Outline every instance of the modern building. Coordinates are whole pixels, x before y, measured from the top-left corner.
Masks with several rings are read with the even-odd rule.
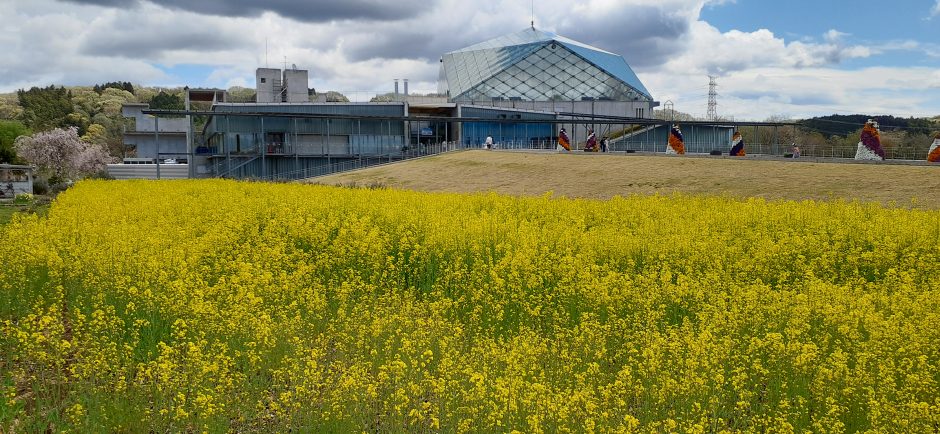
[[[132,123],[126,127],[123,137],[125,151],[124,158],[136,162],[140,159],[146,159],[152,162],[157,158],[166,159],[186,160],[188,155],[187,135],[190,127],[190,119],[184,116],[172,117],[156,117],[144,114],[144,110],[149,109],[149,104],[143,103],[131,103],[122,105],[122,113],[124,117],[133,119]]]
[[[441,59],[439,93],[447,95],[451,102],[562,113],[645,118],[652,118],[653,108],[659,105],[622,56],[532,27],[519,32],[499,37],[445,54]]]
[[[207,169],[209,149],[199,144],[205,142],[194,133],[192,117],[187,115],[162,116],[158,117],[142,113],[151,107],[145,103],[131,103],[122,105],[122,115],[131,119],[123,134],[124,152],[122,164],[108,164],[108,172],[117,179],[156,178],[181,178],[213,175]],[[188,110],[192,108],[193,103],[201,103],[208,107],[226,102],[226,91],[219,89],[199,89],[185,87],[184,92],[184,108]],[[157,167],[157,163],[168,165],[162,168]]]
[[[228,103],[213,93],[211,112],[202,131],[189,132],[190,147],[164,141],[176,138],[160,118],[161,152],[172,149],[190,149],[195,166],[190,176],[289,178],[294,174],[307,174],[327,164],[374,159],[392,161],[419,148],[447,143],[457,147],[478,147],[490,136],[498,147],[529,148],[554,148],[559,128],[564,126],[576,147],[586,139],[591,128],[600,136],[616,133],[613,123],[594,120],[650,118],[657,103],[622,56],[533,27],[445,54],[441,59],[439,90],[443,97],[413,99],[408,93],[408,81],[403,79],[404,95],[399,94],[397,79],[392,102],[350,103],[328,102],[323,98],[310,99],[307,70],[259,68],[256,72],[256,95],[254,103]],[[152,119],[136,115],[138,130],[155,138]],[[152,147],[144,138],[134,138],[138,156]],[[178,130],[184,133],[191,123],[187,121]]]
[[[264,177],[280,173],[303,171],[339,160],[366,157],[390,156],[400,154],[406,139],[406,124],[398,119],[407,116],[407,103],[280,103],[214,104],[213,110],[216,114],[209,119],[204,131],[206,148],[212,173],[216,176],[233,177]],[[328,119],[327,116],[349,116],[348,119]]]

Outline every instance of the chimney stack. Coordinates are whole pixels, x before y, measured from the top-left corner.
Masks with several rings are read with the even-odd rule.
[[[407,97],[409,93],[408,84],[408,79],[406,78],[407,79],[403,79],[404,85],[404,95]]]
[[[399,81],[398,79],[394,79],[394,93],[396,97],[399,95]]]

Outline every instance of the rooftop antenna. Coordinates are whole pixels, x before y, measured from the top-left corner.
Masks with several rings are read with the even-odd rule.
[[[284,59],[284,70],[285,70],[289,69],[287,67],[287,57],[285,54]]]
[[[266,36],[265,41],[265,68],[269,68],[268,57],[268,39]]]
[[[532,0],[531,3],[531,27],[534,31],[535,30],[534,23],[534,0]]]

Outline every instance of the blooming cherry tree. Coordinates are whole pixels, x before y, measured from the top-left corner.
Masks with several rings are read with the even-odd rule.
[[[112,160],[107,152],[99,145],[83,142],[78,135],[77,128],[72,127],[65,129],[54,129],[50,131],[38,133],[31,136],[20,136],[14,143],[14,147],[18,155],[30,163],[36,165],[40,172],[47,174],[51,179],[62,180],[90,175],[105,169],[105,165]]]

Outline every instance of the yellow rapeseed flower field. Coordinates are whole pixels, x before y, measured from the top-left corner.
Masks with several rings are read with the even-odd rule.
[[[145,432],[226,431],[313,432],[935,432],[940,426],[940,213],[851,203],[771,202],[714,197],[630,197],[601,201],[428,193],[206,180],[202,181],[82,182],[59,197],[46,217],[18,216],[0,234],[0,431]]]

